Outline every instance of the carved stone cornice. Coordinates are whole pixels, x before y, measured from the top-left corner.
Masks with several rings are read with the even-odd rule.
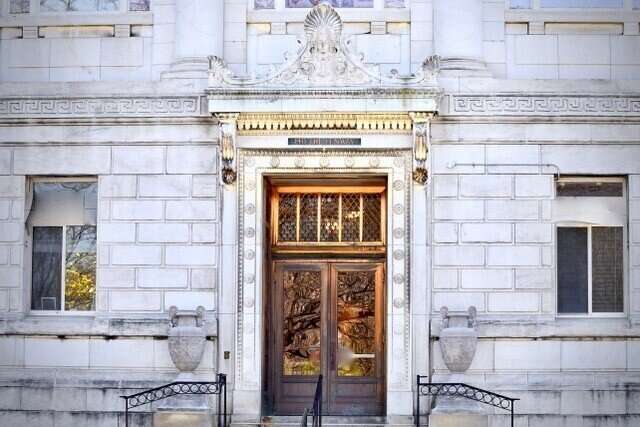
[[[529,94],[475,94],[471,95],[451,95],[449,113],[457,115],[531,115],[546,116],[550,115],[567,116],[640,116],[640,95],[585,95],[573,94],[569,95]]]
[[[352,131],[360,133],[372,132],[379,133],[410,133],[412,129],[412,120],[407,113],[288,113],[244,113],[239,115],[237,122],[238,133],[246,135],[251,134],[273,134],[282,132],[311,131]]]
[[[201,114],[201,96],[140,96],[126,97],[122,96],[106,97],[37,97],[29,96],[27,97],[10,97],[0,98],[0,118],[50,117],[55,118],[80,117],[111,117],[170,116],[197,116]]]

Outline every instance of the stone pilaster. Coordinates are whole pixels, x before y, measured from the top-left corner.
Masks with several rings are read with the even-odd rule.
[[[482,0],[434,0],[433,4],[434,12],[434,46],[435,54],[441,56],[441,69],[445,74],[460,73],[467,75],[488,75],[483,55],[483,43],[482,36],[483,32],[482,19]]]
[[[176,0],[175,58],[170,70],[162,74],[162,79],[175,79],[179,78],[198,79],[206,79],[208,68],[208,56],[215,56],[222,57],[223,51],[224,5],[224,1],[198,0]]]

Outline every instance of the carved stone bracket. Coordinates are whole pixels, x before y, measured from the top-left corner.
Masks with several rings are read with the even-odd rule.
[[[216,115],[219,121],[219,136],[221,151],[221,160],[222,164],[221,171],[221,175],[222,181],[226,184],[232,184],[236,181],[237,175],[234,165],[236,150],[236,143],[235,145],[236,135],[238,114],[234,113],[228,113],[224,114],[218,114]]]
[[[413,174],[414,181],[420,184],[425,184],[428,178],[428,172],[426,168],[426,163],[430,142],[430,137],[431,121],[433,117],[433,113],[414,112],[410,114],[413,124],[414,150],[414,156],[415,168]]]

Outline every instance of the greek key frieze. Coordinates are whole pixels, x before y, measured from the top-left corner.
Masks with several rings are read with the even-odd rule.
[[[98,98],[8,98],[0,99],[0,116],[23,117],[54,116],[70,117],[75,116],[134,116],[147,115],[160,116],[193,115],[200,113],[200,102],[197,96],[189,97],[154,97],[132,98],[114,98],[110,97]]]
[[[494,114],[547,115],[640,115],[640,97],[598,96],[509,96],[505,95],[495,96],[452,96],[451,111],[454,114],[477,115]]]

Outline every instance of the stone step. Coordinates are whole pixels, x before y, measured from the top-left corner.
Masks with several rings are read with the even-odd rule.
[[[322,421],[323,426],[334,427],[384,427],[388,426],[405,427],[410,427],[414,425],[412,417],[403,417],[390,423],[386,417],[362,417],[356,416],[352,417],[338,416],[323,416]],[[255,427],[259,426],[272,427],[296,427],[300,426],[301,416],[271,416],[269,417],[263,417],[262,422],[253,424],[249,423],[231,422],[231,427]],[[311,425],[311,415],[308,418],[308,425]]]

